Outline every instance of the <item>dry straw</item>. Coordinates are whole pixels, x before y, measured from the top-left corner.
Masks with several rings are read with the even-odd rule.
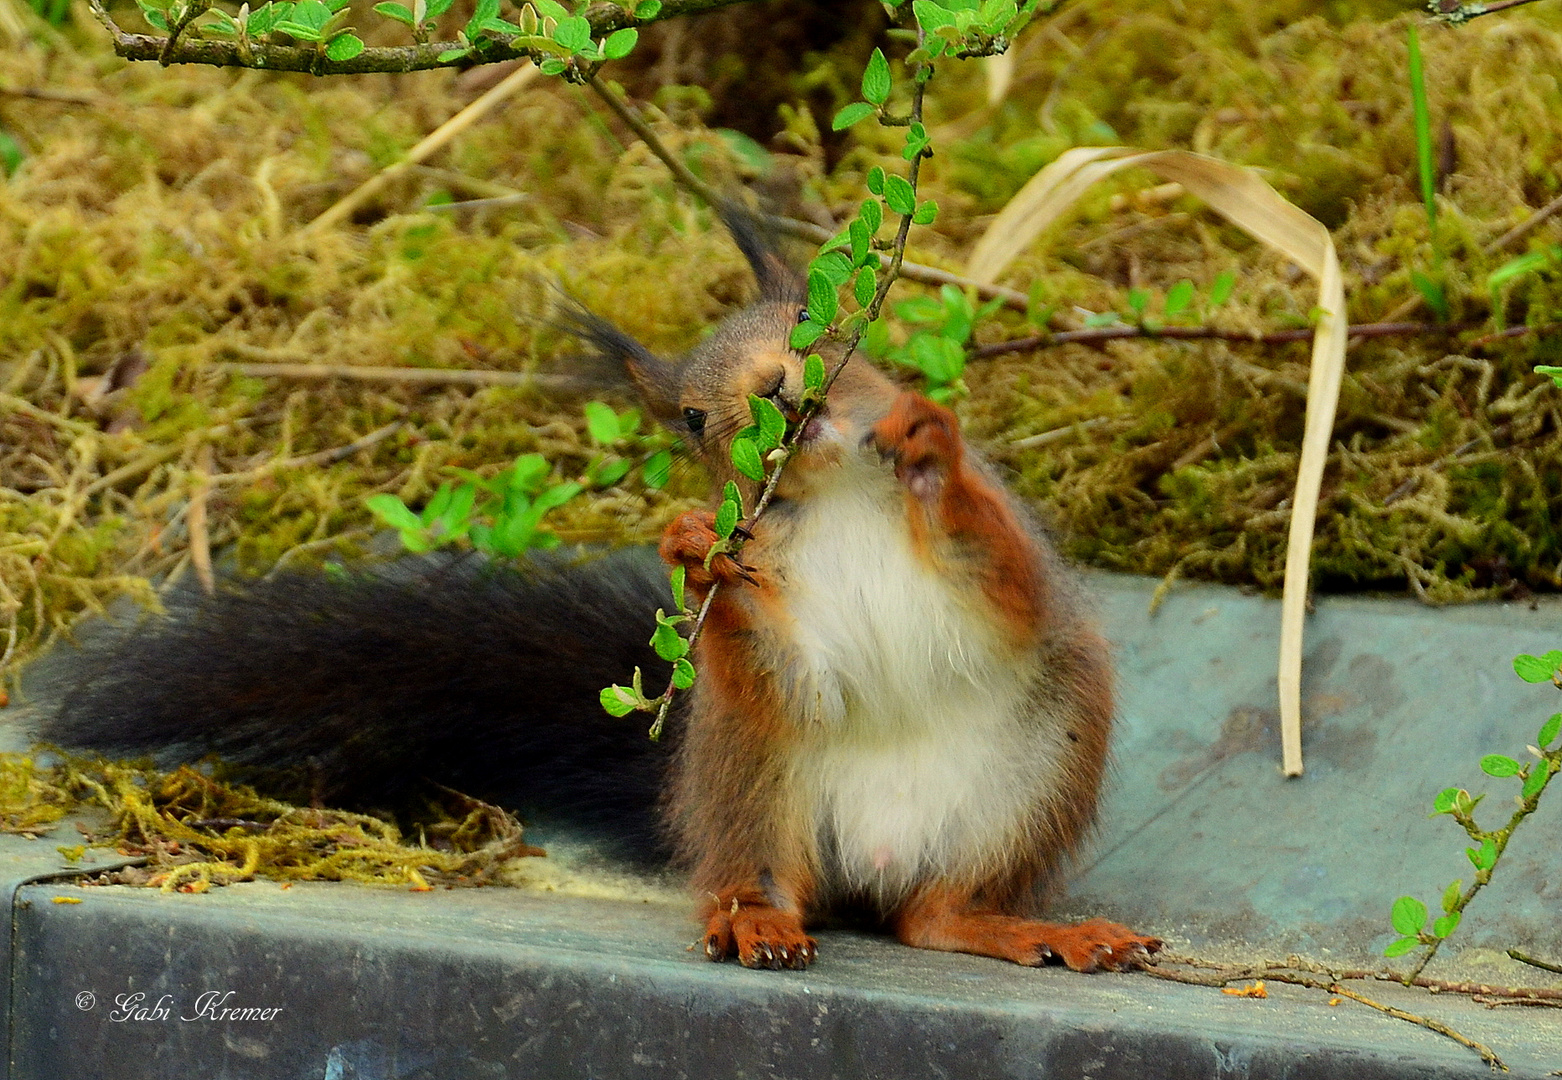
[[[1318,316],[1312,354],[1305,427],[1287,545],[1279,666],[1279,688],[1284,774],[1295,777],[1302,774],[1300,678],[1309,563],[1320,488],[1344,370],[1347,325],[1343,282],[1333,240],[1322,224],[1281,197],[1252,170],[1183,150],[1143,152],[1124,147],[1070,149],[1030,180],[995,218],[972,252],[966,271],[975,280],[992,283],[1014,259],[1095,184],[1127,168],[1144,167],[1189,191],[1240,228],[1279,251],[1319,281]]]

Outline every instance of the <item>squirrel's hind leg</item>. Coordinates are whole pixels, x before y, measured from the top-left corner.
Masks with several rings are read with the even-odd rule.
[[[1054,955],[1074,971],[1087,972],[1143,966],[1162,943],[1156,938],[1140,935],[1125,927],[1099,918],[1075,925],[1058,924],[998,913],[974,904],[970,890],[944,885],[927,885],[918,890],[891,918],[893,929],[903,945],[934,950],[960,952],[1003,959],[1027,966],[1040,966]]]

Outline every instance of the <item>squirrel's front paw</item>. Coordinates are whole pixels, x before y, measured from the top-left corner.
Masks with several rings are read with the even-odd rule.
[[[715,517],[712,512],[700,510],[682,513],[664,532],[658,549],[662,559],[670,565],[686,567],[686,583],[699,594],[707,591],[714,582],[743,581],[754,584],[753,568],[722,552],[713,560],[709,559],[711,549],[719,540],[714,528]]]
[[[908,391],[901,394],[888,415],[873,427],[870,437],[874,449],[883,457],[894,461],[896,475],[917,498],[927,499],[936,495],[951,472],[959,466],[963,457],[958,420],[952,411],[915,392]]]
[[[718,962],[735,956],[744,967],[800,970],[808,967],[818,954],[815,940],[807,935],[801,920],[796,914],[770,907],[750,905],[734,911],[718,910],[708,920],[705,939],[705,951],[708,958]]]

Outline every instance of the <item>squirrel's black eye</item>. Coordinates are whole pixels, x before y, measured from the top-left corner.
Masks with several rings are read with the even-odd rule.
[[[707,414],[702,410],[686,407],[683,411],[683,420],[691,433],[697,436],[703,433],[705,427]]]
[[[796,318],[796,320],[799,324],[804,323],[809,321],[810,317],[807,309],[803,308],[798,311]]]

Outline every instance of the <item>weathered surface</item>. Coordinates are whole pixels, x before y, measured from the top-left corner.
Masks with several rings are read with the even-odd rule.
[[[864,934],[822,931],[820,963],[808,973],[766,973],[710,964],[685,948],[696,934],[683,903],[636,903],[497,889],[415,894],[329,885],[292,887],[260,882],[189,897],[47,884],[19,888],[12,969],[12,1076],[202,1076],[231,1078],[700,1077],[1428,1077],[1485,1075],[1475,1055],[1436,1035],[1325,995],[1272,985],[1265,1001],[1131,975],[1083,976],[915,951]],[[1108,915],[1166,936],[1178,950],[1246,958],[1303,951],[1334,964],[1378,963],[1392,898],[1409,891],[1432,903],[1450,879],[1470,874],[1456,827],[1426,817],[1432,794],[1451,783],[1494,792],[1488,813],[1505,816],[1511,782],[1482,778],[1475,763],[1484,752],[1518,753],[1560,701],[1554,689],[1520,684],[1508,668],[1511,655],[1562,643],[1562,606],[1436,610],[1387,601],[1325,600],[1308,628],[1306,777],[1280,777],[1273,700],[1278,604],[1217,588],[1180,588],[1152,620],[1144,614],[1153,583],[1132,579],[1094,578],[1119,653],[1123,704],[1117,768],[1099,839],[1062,902],[1070,913]],[[1562,956],[1554,915],[1562,874],[1554,856],[1555,806],[1523,830],[1457,936],[1465,946],[1440,973],[1500,983],[1553,984],[1496,951],[1510,945]],[[1562,1030],[1551,1010],[1499,1009],[1372,984],[1369,994],[1444,1021],[1495,1047],[1522,1076],[1562,1067]],[[50,841],[0,837],[0,868],[7,888],[62,867]],[[216,1020],[198,1014],[207,993],[222,1007],[282,1008],[268,1019]],[[168,1014],[116,1020],[115,999],[136,992]]]

